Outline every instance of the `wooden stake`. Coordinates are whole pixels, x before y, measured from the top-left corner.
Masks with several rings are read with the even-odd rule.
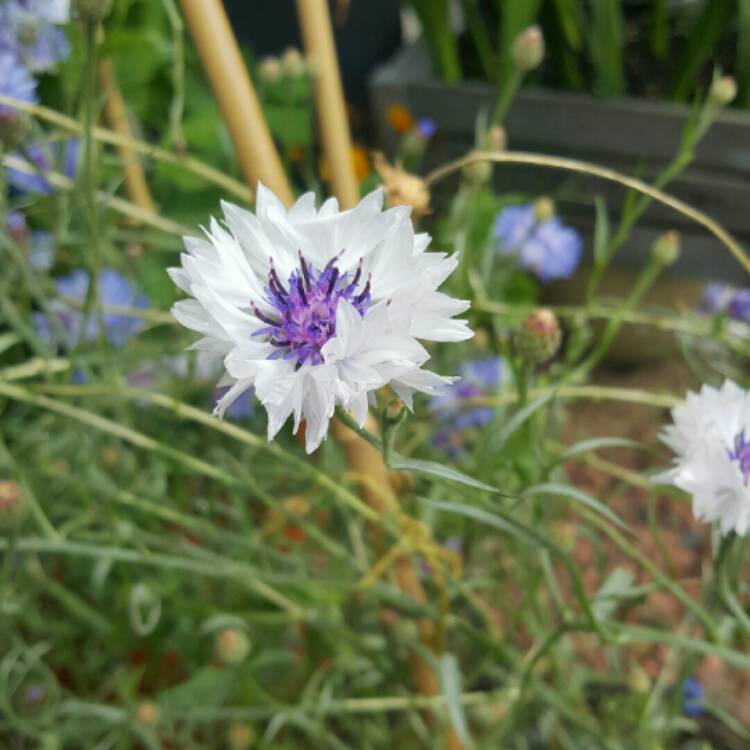
[[[297,0],[297,8],[307,59],[313,65],[315,78],[315,99],[324,154],[329,164],[333,191],[343,209],[354,207],[359,199],[359,187],[352,159],[352,145],[338,65],[332,27],[327,0]]]
[[[250,188],[254,191],[260,179],[288,207],[293,201],[293,194],[248,74],[221,0],[181,0],[181,6],[218,103],[229,129],[243,175]]]
[[[98,84],[99,88],[104,95],[104,116],[111,130],[121,136],[132,139],[133,135],[130,125],[127,107],[117,85],[111,60],[100,60],[97,71]],[[140,158],[133,150],[124,145],[120,144],[115,147],[122,164],[124,184],[125,190],[131,203],[146,211],[152,213],[156,212]]]

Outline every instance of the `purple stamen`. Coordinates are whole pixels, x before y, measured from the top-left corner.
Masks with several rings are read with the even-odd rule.
[[[330,297],[331,294],[339,275],[339,271],[337,267],[334,266],[332,270],[328,287],[326,297]]]
[[[250,303],[254,314],[257,318],[273,327],[279,327],[280,323],[261,312],[255,303]]]
[[[299,255],[300,265],[307,289],[309,290],[311,285],[310,279],[309,270],[303,255],[302,254],[300,249],[298,252]]]
[[[738,461],[740,470],[743,475],[743,480],[746,487],[750,480],[750,444],[745,437],[744,428],[739,434],[735,436],[734,447],[734,451],[729,451],[729,458],[733,461]]]
[[[359,293],[357,288],[362,275],[362,260],[358,265],[351,282],[348,273],[342,273],[336,265],[341,253],[330,260],[321,272],[306,261],[300,250],[299,255],[299,269],[291,272],[286,287],[281,283],[277,271],[271,262],[265,291],[267,300],[274,310],[272,315],[261,313],[255,304],[251,306],[257,318],[268,325],[254,331],[251,336],[266,336],[265,340],[276,349],[268,357],[274,359],[295,360],[298,368],[306,364],[317,365],[323,362],[321,351],[326,342],[336,334],[336,314],[339,301],[344,298],[364,317],[370,302],[371,281],[370,277]]]

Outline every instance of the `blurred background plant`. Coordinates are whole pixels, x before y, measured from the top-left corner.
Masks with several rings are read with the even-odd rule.
[[[543,76],[613,94],[631,80],[630,63],[687,50],[701,38],[685,87],[696,102],[678,153],[652,185],[663,189],[686,164],[733,95],[730,78],[705,76],[717,51],[725,71],[733,71],[735,36],[742,52],[744,4],[704,3],[461,3],[471,35],[454,50],[445,3],[416,3],[436,54],[451,56],[446,77],[457,77],[471,55],[499,60],[495,106],[474,115],[474,152],[461,161],[427,172],[425,164],[443,136],[439,122],[392,101],[386,115],[397,144],[390,159],[369,153],[371,130],[355,109],[352,166],[363,191],[382,183],[388,205],[412,205],[418,231],[431,231],[434,249],[460,253],[460,265],[445,290],[471,300],[472,344],[429,348],[438,369],[464,378],[432,399],[416,399],[416,414],[401,424],[401,408],[380,397],[377,411],[389,431],[393,488],[401,512],[376,521],[356,495],[359,484],[340,445],[330,440],[310,460],[288,430],[266,444],[264,415],[250,398],[237,401],[224,423],[210,417],[219,374],[186,349],[193,340],[167,313],[176,293],[164,270],[225,200],[250,205],[228,134],[175,1],[118,0],[102,19],[99,3],[74,2],[71,21],[44,12],[55,4],[0,0],[0,11],[24,22],[12,35],[0,24],[1,99],[0,364],[0,745],[10,748],[433,748],[448,725],[465,748],[747,748],[750,674],[746,545],[739,539],[721,552],[708,527],[695,523],[684,495],[651,487],[647,475],[669,459],[655,448],[664,413],[687,388],[731,376],[748,385],[748,282],[738,263],[736,283],[708,285],[699,305],[668,295],[643,302],[681,253],[678,235],[662,232],[643,248],[645,263],[621,297],[603,293],[601,283],[648,206],[669,196],[628,183],[619,219],[594,187],[591,232],[572,224],[559,194],[497,191],[493,181],[508,155],[503,117],[523,81]],[[331,166],[318,146],[312,110],[316,66],[285,39],[281,48],[244,56],[294,191],[331,192]],[[373,536],[387,549],[398,542],[415,543],[426,603],[409,598],[388,576],[371,575],[379,556]],[[611,367],[612,345],[646,330],[666,357],[644,369]],[[415,648],[439,676],[439,695],[416,695],[409,676]],[[585,290],[572,304],[551,304],[552,286],[580,270],[589,253]],[[418,631],[433,619],[445,629],[446,652],[439,658],[424,652]],[[117,135],[108,103],[116,90],[126,105],[129,136]],[[124,175],[132,164],[144,169],[146,193],[137,204]]]
[[[709,82],[716,64],[737,79],[740,92],[735,106],[746,108],[750,102],[750,76],[746,62],[750,53],[750,5],[743,0],[529,0],[462,0],[458,3],[403,0],[417,16],[436,71],[445,82],[455,82],[461,78],[486,80],[501,85],[512,75],[513,43],[520,32],[536,23],[550,43],[545,64],[529,79],[530,84],[591,93],[605,97],[630,95],[687,102]],[[464,31],[455,33],[456,25]]]

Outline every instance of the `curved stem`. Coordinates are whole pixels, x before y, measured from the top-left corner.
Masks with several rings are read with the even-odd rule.
[[[638,179],[630,177],[614,170],[579,160],[522,152],[480,152],[474,151],[468,155],[448,163],[431,171],[425,178],[426,185],[430,186],[468,165],[485,161],[499,163],[532,165],[586,174],[617,183],[623,186],[639,192],[687,217],[702,226],[719,240],[737,260],[746,272],[750,273],[750,259],[736,240],[714,220],[680,200]]]

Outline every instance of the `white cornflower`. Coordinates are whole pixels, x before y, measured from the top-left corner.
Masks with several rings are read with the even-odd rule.
[[[425,253],[431,237],[414,233],[407,206],[382,211],[382,189],[367,195],[353,210],[339,211],[337,200],[329,199],[316,211],[314,193],[305,194],[287,211],[270,190],[258,185],[255,214],[228,203],[222,203],[227,229],[213,219],[204,239],[186,238],[181,268],[169,269],[172,280],[194,298],[176,303],[172,313],[179,322],[205,336],[192,346],[203,352],[224,357],[226,374],[221,383],[232,386],[215,408],[220,417],[235,398],[252,386],[268,413],[268,438],[272,439],[291,414],[295,431],[305,419],[307,452],[314,451],[325,437],[336,404],[352,410],[357,421],[364,425],[370,393],[387,384],[410,408],[414,391],[435,394],[438,387],[456,380],[421,369],[430,356],[417,340],[458,341],[473,336],[465,321],[451,319],[470,305],[436,291],[458,264],[444,253]]]
[[[708,522],[719,521],[721,533],[725,535],[732,531],[744,536],[750,526],[750,394],[728,379],[720,390],[704,385],[699,393],[689,392],[684,403],[672,410],[673,424],[664,429],[660,438],[676,453],[675,467],[655,477],[653,481],[673,485],[692,495],[694,516]]]

